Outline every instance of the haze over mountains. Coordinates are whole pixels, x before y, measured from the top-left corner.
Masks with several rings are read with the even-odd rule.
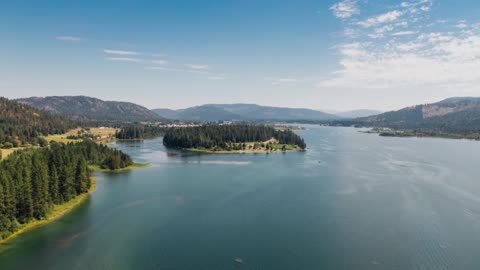
[[[343,112],[338,112],[332,113],[340,117],[347,118],[351,118],[366,117],[374,115],[377,115],[382,113],[382,111],[374,110],[361,109],[359,110],[355,110]]]
[[[340,117],[336,115],[310,109],[263,106],[254,104],[207,104],[205,105],[197,106],[184,109],[175,110],[167,109],[154,109],[153,111],[165,118],[172,119],[198,121],[228,121],[232,120],[243,121],[264,121],[268,120],[277,121],[286,121],[303,120],[318,121],[340,119]]]

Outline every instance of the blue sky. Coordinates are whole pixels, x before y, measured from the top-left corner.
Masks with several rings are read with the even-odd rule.
[[[419,0],[397,1],[352,0],[338,1],[224,1],[1,1],[0,6],[0,95],[12,98],[31,96],[64,95],[87,95],[109,100],[132,101],[151,108],[165,107],[178,108],[207,103],[254,103],[277,106],[302,107],[337,111],[364,108],[387,110],[459,95],[480,96],[480,2],[475,0]]]

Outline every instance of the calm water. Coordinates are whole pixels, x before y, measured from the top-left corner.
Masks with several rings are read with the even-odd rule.
[[[131,154],[136,161],[153,163],[153,167],[120,174],[99,174],[98,188],[87,202],[56,222],[23,235],[9,245],[0,247],[0,269],[193,269],[400,269],[480,269],[480,143],[462,140],[385,138],[348,128],[325,128],[309,126],[307,131],[299,131],[311,148],[305,153],[242,155],[203,155],[183,154],[168,158],[160,139],[115,145]],[[243,259],[243,265],[233,262],[236,257]]]

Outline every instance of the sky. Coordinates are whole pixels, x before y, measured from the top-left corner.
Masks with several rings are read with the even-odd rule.
[[[343,111],[357,109],[393,110],[412,105],[433,102],[452,96],[480,96],[480,0],[343,0],[307,0],[259,0],[123,1],[53,1],[0,1],[0,96],[11,98],[58,95],[85,95],[107,100],[134,102],[150,108],[182,108],[209,103],[253,103],[273,106],[300,107],[332,111]]]

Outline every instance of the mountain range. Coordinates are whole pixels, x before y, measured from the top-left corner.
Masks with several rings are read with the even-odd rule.
[[[18,99],[17,101],[45,111],[64,116],[74,120],[118,121],[156,121],[164,119],[158,115],[145,107],[133,103],[112,101],[105,101],[95,98],[84,96],[49,96],[47,97],[34,97]]]
[[[184,109],[175,110],[167,109],[156,109],[152,110],[164,118],[172,119],[196,121],[229,121],[233,120],[242,121],[266,121],[270,120],[275,121],[293,121],[297,120],[316,121],[340,119],[340,117],[336,115],[309,109],[276,107],[264,106],[253,104],[204,104],[206,105],[197,106]]]
[[[132,122],[137,121],[160,121],[168,119],[205,122],[218,121],[291,121],[326,122],[336,125],[356,125],[378,127],[388,127],[398,129],[421,129],[466,130],[480,130],[480,98],[474,97],[453,97],[438,102],[407,107],[397,111],[393,111],[377,114],[377,111],[365,110],[360,110],[342,113],[332,114],[310,109],[263,106],[254,104],[207,104],[178,110],[164,109],[157,109],[151,110],[136,104],[127,102],[105,101],[95,98],[83,96],[52,96],[48,97],[34,97],[18,99],[18,102],[29,105],[38,109],[77,120],[116,121]]]
[[[350,121],[342,120],[335,123],[353,124],[358,125],[380,127],[388,127],[398,129],[417,129],[421,128],[426,129],[457,130],[480,130],[480,98],[476,97],[453,97],[435,103],[418,105],[404,108],[397,111],[392,111],[372,116],[354,119]]]

